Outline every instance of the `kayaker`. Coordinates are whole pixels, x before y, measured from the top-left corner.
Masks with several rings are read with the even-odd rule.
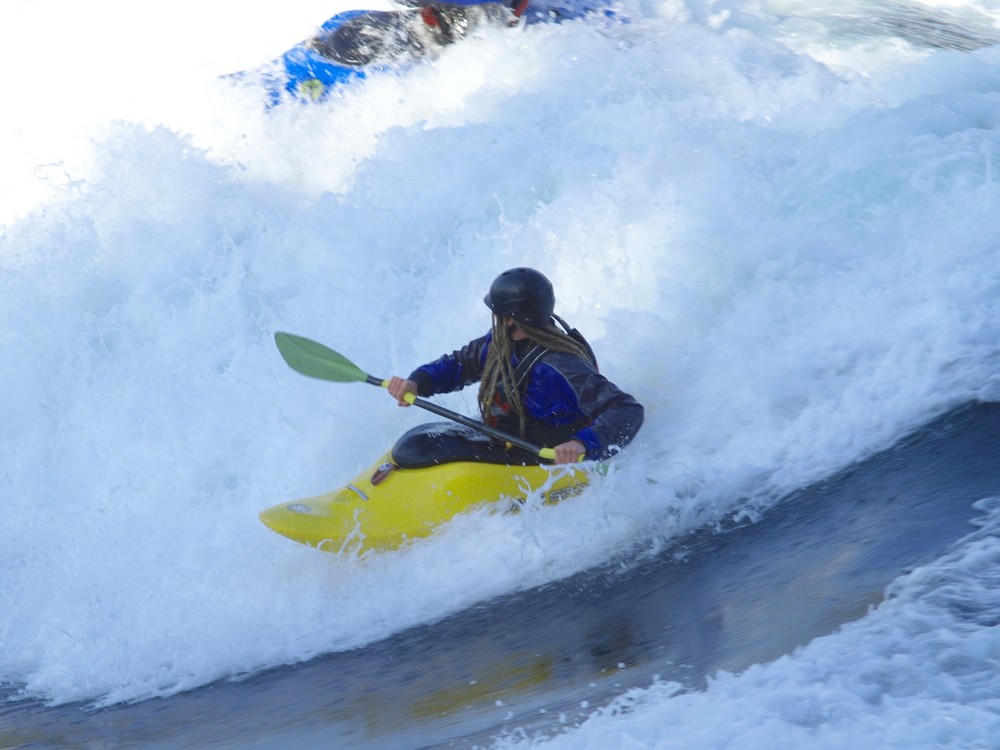
[[[540,445],[554,447],[556,464],[576,462],[582,455],[587,459],[608,459],[633,439],[643,422],[643,406],[598,372],[595,356],[586,340],[554,313],[555,298],[552,283],[538,270],[521,267],[502,272],[494,281],[484,301],[493,314],[492,331],[455,351],[414,370],[407,378],[392,376],[387,391],[403,406],[410,405],[402,399],[407,392],[423,397],[459,390],[472,383],[479,382],[479,407],[485,423]]]

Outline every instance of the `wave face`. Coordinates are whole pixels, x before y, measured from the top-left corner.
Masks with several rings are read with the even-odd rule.
[[[781,498],[876,453],[960,403],[1000,400],[1000,273],[995,262],[1000,58],[990,4],[842,4],[667,1],[627,3],[618,15],[484,33],[421,68],[371,78],[322,106],[261,110],[258,92],[228,85],[218,75],[262,63],[308,32],[330,9],[279,18],[265,32],[240,3],[215,9],[222,39],[192,5],[177,4],[158,35],[143,35],[142,70],[120,63],[140,56],[138,41],[104,29],[81,35],[52,40],[80,60],[80,86],[38,103],[40,73],[14,84],[14,113],[5,124],[4,224],[0,242],[0,452],[0,679],[11,697],[99,706],[176,694],[217,680],[364,646],[491,599],[557,581],[615,560],[640,559],[693,531],[765,513]],[[608,375],[647,406],[647,423],[617,468],[574,502],[511,518],[476,513],[401,552],[362,560],[316,554],[269,533],[255,517],[267,505],[328,490],[351,477],[423,416],[395,408],[377,389],[304,380],[284,367],[270,340],[278,328],[324,341],[376,374],[402,373],[482,333],[488,323],[481,296],[499,270],[518,265],[538,266],[555,281],[558,312],[588,335]],[[685,701],[657,688],[641,700],[670,707]],[[860,628],[891,628],[899,603]],[[441,403],[468,414],[475,398],[456,394]],[[65,64],[45,59],[54,81],[65,79]],[[49,23],[25,8],[18,22]],[[718,686],[697,699],[717,701]]]

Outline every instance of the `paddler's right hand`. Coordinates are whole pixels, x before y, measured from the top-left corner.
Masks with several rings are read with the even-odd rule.
[[[408,406],[411,404],[403,399],[406,393],[412,393],[416,397],[417,389],[417,384],[411,380],[401,378],[397,376],[392,376],[389,380],[387,388],[390,395],[396,399],[399,406]]]

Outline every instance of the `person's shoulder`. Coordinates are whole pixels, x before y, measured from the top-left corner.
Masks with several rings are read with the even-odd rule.
[[[549,349],[539,361],[538,365],[543,367],[547,366],[566,377],[574,375],[585,375],[596,374],[597,370],[590,361],[573,353]]]

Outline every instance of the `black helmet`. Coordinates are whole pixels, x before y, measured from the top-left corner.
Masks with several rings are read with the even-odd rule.
[[[495,279],[484,299],[485,304],[499,317],[509,317],[520,323],[536,327],[549,324],[554,310],[555,298],[552,284],[544,275],[534,269],[521,267],[503,272]]]

